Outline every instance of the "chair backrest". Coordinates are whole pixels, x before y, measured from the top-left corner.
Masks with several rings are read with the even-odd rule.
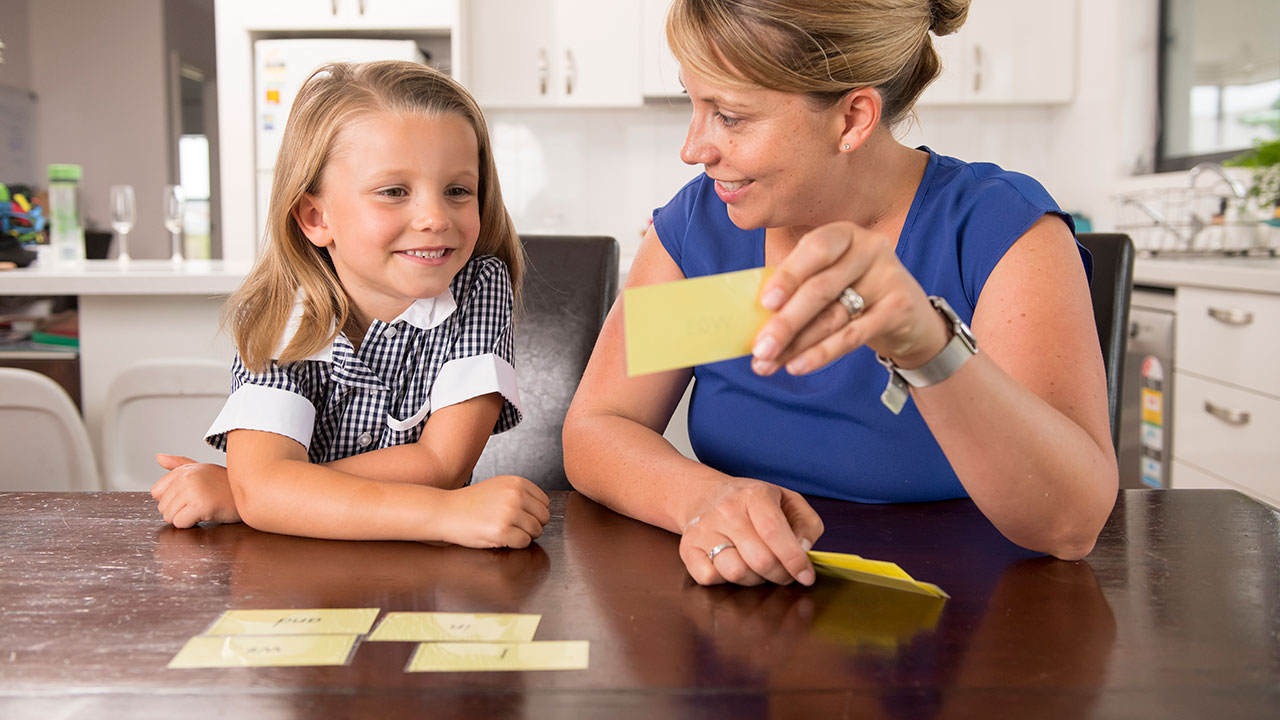
[[[187,456],[199,461],[225,464],[225,456],[204,443],[203,437],[227,399],[231,380],[229,363],[204,358],[158,358],[138,362],[126,368],[114,378],[108,390],[103,422],[102,453],[107,490],[146,491],[165,473],[154,460],[158,452]]]
[[[562,429],[567,410],[586,366],[605,317],[617,293],[619,254],[617,241],[609,237],[523,235],[528,264],[523,290],[523,310],[516,315],[515,365],[523,408],[523,422],[512,430],[490,438],[473,474],[476,481],[500,474],[517,474],[528,478],[542,488],[552,490],[571,489],[563,467]]]
[[[1133,283],[1134,247],[1129,235],[1120,233],[1079,233],[1076,238],[1092,255],[1094,264],[1091,291],[1095,317],[1106,373],[1113,445],[1118,448],[1120,427],[1118,422],[1123,380],[1123,366],[1128,337],[1129,313]]]
[[[0,473],[0,491],[94,491],[102,489],[89,437],[81,417],[65,390],[45,375],[26,369],[0,368],[0,457],[4,460]]]

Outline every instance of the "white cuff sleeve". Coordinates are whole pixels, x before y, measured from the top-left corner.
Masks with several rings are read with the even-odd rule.
[[[260,430],[285,436],[295,440],[308,449],[314,428],[316,412],[311,402],[304,397],[288,390],[245,383],[230,395],[224,407],[206,434],[206,439],[238,429]]]
[[[497,354],[490,353],[451,360],[444,364],[436,377],[431,390],[431,406],[434,412],[443,407],[495,392],[500,393],[506,401],[522,412],[514,367]]]

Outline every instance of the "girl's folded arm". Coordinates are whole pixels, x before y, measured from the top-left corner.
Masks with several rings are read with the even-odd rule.
[[[459,488],[467,483],[503,408],[503,397],[497,393],[490,393],[438,409],[430,415],[418,442],[362,453],[325,464],[327,468],[371,479],[449,489]]]

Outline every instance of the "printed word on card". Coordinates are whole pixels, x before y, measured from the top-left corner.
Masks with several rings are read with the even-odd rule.
[[[386,615],[367,640],[374,641],[452,641],[525,642],[532,639],[542,616],[534,614],[505,614],[426,612],[391,612]]]

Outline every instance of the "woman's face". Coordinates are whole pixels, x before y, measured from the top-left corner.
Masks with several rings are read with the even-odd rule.
[[[680,158],[687,164],[703,164],[706,174],[715,181],[716,194],[727,204],[730,220],[740,228],[809,227],[839,219],[839,199],[847,196],[848,188],[837,178],[844,177],[835,172],[845,120],[839,105],[828,110],[815,111],[804,96],[761,88],[741,89],[716,84],[686,71],[682,80],[693,104],[693,115]]]

